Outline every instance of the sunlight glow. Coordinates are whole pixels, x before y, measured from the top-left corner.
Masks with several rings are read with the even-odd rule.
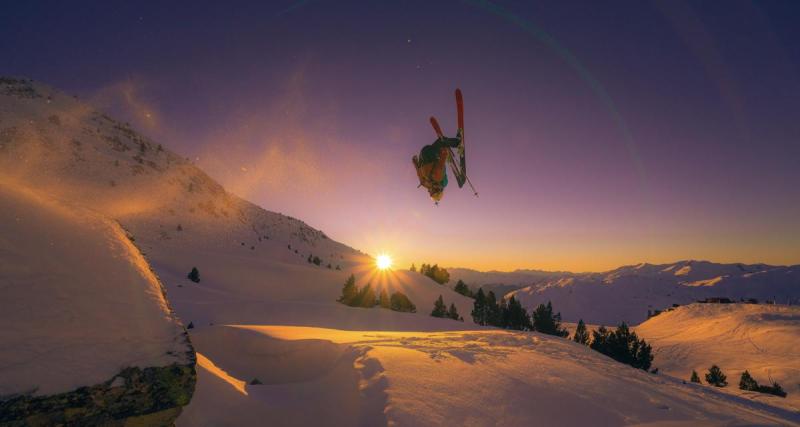
[[[377,268],[381,270],[385,270],[391,268],[392,264],[392,260],[390,256],[385,254],[381,254],[376,257],[376,262]]]

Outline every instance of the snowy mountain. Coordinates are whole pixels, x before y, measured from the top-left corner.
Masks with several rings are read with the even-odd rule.
[[[675,379],[630,368],[568,340],[532,333],[512,332],[480,327],[469,322],[472,301],[420,274],[403,271],[376,272],[372,259],[296,219],[264,210],[229,193],[189,161],[79,101],[35,82],[3,78],[0,82],[0,180],[5,188],[23,189],[58,204],[70,206],[106,225],[119,240],[143,252],[140,265],[152,268],[165,286],[170,305],[189,330],[197,361],[197,384],[194,395],[177,421],[178,426],[270,425],[637,425],[800,425],[800,414],[716,390],[685,385]],[[359,284],[404,293],[417,305],[417,313],[348,307],[336,302],[346,277],[354,273]],[[86,351],[86,329],[65,321],[64,329],[41,329],[41,337],[51,340],[65,339],[80,352]],[[466,322],[428,316],[438,295],[456,305]],[[92,306],[123,296],[103,289],[86,295],[81,287],[94,288],[78,280],[70,290]],[[32,322],[45,322],[53,306],[21,290]],[[25,385],[69,389],[79,383],[42,376],[31,377]],[[34,271],[41,259],[34,253],[23,253],[8,263],[21,271]],[[40,336],[23,332],[12,339],[9,355],[35,345]],[[76,263],[74,274],[105,277],[100,254],[94,264]],[[73,236],[54,233],[37,241],[81,253],[70,243]],[[137,299],[113,306],[121,318],[139,319]],[[87,249],[93,240],[109,242],[108,234],[87,232],[77,226],[67,231],[87,236]],[[24,228],[8,220],[8,233],[23,235]],[[75,322],[90,322],[83,310],[72,311]],[[186,279],[193,266],[199,270],[199,283]],[[60,269],[51,275],[53,282],[70,276]],[[0,313],[10,308],[11,299],[0,298]],[[41,359],[29,360],[31,368],[50,366]],[[105,256],[121,262],[119,252],[110,249]],[[159,338],[157,331],[143,335],[140,339]],[[113,393],[103,389],[100,396],[113,400]],[[170,316],[154,316],[169,325]],[[109,286],[119,285],[113,281],[98,281]],[[47,227],[60,222],[47,218]]]
[[[451,280],[451,285],[460,280],[466,283],[471,288],[475,290],[481,286],[485,292],[492,291],[499,295],[504,295],[509,292],[531,285],[544,282],[568,275],[574,274],[567,272],[554,272],[538,270],[520,269],[509,272],[498,271],[494,270],[490,271],[481,271],[465,268],[454,268],[448,267],[447,270],[450,274]]]
[[[773,266],[761,264],[720,264],[703,261],[682,261],[677,263],[656,265],[646,263],[623,267],[603,273],[579,274],[568,274],[558,278],[541,282],[510,292],[507,296],[515,295],[528,308],[550,300],[566,321],[576,321],[581,318],[588,323],[612,325],[625,321],[632,325],[646,320],[648,311],[662,310],[676,304],[685,304],[711,297],[725,297],[736,300],[754,298],[762,302],[770,300],[782,303],[800,304],[800,266]]]
[[[720,366],[728,378],[729,385],[723,391],[800,412],[800,316],[800,306],[789,306],[756,304],[692,304],[655,316],[637,327],[635,331],[655,347],[654,363],[663,373],[688,380],[693,369],[702,377],[712,364]],[[771,380],[777,381],[789,395],[785,399],[767,394],[739,390],[738,385],[741,374],[746,369],[760,384],[771,385]]]

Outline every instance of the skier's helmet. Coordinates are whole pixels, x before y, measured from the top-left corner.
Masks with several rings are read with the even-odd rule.
[[[429,194],[432,199],[436,202],[438,202],[442,199],[443,195],[443,188],[439,186],[432,186],[429,190]]]

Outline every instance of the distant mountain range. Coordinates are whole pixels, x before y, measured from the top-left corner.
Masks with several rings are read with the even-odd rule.
[[[781,304],[800,304],[800,265],[788,266],[775,266],[764,264],[744,264],[740,263],[722,264],[705,261],[688,260],[667,264],[640,264],[620,267],[606,272],[589,273],[550,272],[535,270],[517,270],[513,272],[482,272],[459,268],[449,269],[452,283],[460,279],[473,288],[481,287],[507,297],[514,296],[529,308],[551,300],[566,321],[576,321],[581,318],[589,323],[614,324],[623,321],[635,324],[645,321],[648,312],[711,297],[725,297],[737,300],[744,298],[755,298],[761,301],[774,301]]]

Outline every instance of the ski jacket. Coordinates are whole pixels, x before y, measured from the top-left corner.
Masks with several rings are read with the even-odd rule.
[[[417,172],[423,182],[426,180],[434,183],[438,183],[443,188],[447,186],[448,182],[446,170],[446,165],[450,154],[448,148],[454,148],[459,146],[461,138],[452,138],[444,137],[436,140],[434,143],[425,146],[421,149],[419,157],[419,166]]]

